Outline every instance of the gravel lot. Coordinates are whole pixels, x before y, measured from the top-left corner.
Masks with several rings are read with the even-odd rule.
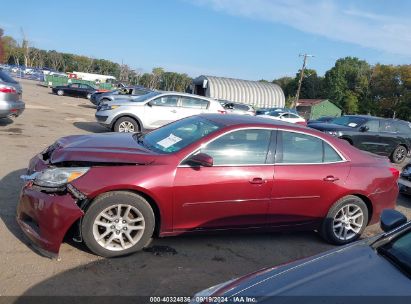
[[[31,249],[15,221],[15,213],[21,182],[18,177],[23,174],[30,158],[62,136],[95,132],[108,132],[94,121],[94,108],[88,100],[68,97],[59,97],[51,94],[51,90],[38,85],[35,81],[22,80],[26,110],[22,116],[13,121],[8,119],[0,120],[0,283],[0,295],[166,295],[189,296],[200,290],[215,284],[259,269],[322,252],[334,247],[323,242],[315,232],[291,233],[261,233],[190,236],[182,236],[155,240],[151,245],[153,250],[139,253],[126,257],[108,260],[92,255],[82,246],[69,241],[63,244],[60,253],[60,260],[52,260],[40,256]],[[408,198],[400,196],[398,200],[398,209],[405,212],[411,219],[410,202]],[[365,235],[372,235],[380,231],[378,225],[367,227]]]

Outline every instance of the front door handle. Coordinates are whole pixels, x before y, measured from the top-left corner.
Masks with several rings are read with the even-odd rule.
[[[327,176],[322,180],[326,181],[335,182],[333,181],[337,181],[340,179],[337,177],[335,177],[331,175]]]
[[[249,181],[251,184],[262,184],[266,182],[267,181],[259,177],[256,177]]]
[[[171,110],[172,113],[176,113],[178,111],[174,110]]]

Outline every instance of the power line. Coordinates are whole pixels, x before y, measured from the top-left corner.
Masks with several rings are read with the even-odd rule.
[[[304,75],[305,67],[306,67],[307,57],[315,57],[314,55],[310,55],[305,53],[306,54],[299,54],[299,57],[304,57],[303,64],[300,74],[300,78],[298,84],[298,88],[296,94],[296,96],[291,108],[296,108],[298,102],[301,89],[301,87]]]

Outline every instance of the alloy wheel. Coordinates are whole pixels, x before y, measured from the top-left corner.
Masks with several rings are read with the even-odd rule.
[[[145,221],[141,212],[136,208],[132,206],[124,204],[117,204],[104,209],[95,219],[93,225],[93,235],[97,243],[105,249],[113,251],[119,251],[128,249],[135,245],[141,238],[144,232],[145,226]]]
[[[123,121],[119,126],[119,132],[135,132],[135,129],[133,123],[132,123],[128,121]]]
[[[336,214],[333,220],[333,230],[335,237],[342,241],[346,241],[356,237],[361,230],[363,226],[364,222],[364,215],[362,209],[358,206],[354,204],[347,204],[342,207]]]
[[[396,149],[394,157],[396,162],[401,162],[406,156],[406,152],[407,154],[405,147],[401,146]]]

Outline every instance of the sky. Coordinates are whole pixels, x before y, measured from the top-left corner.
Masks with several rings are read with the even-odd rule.
[[[367,61],[371,64],[411,64],[411,1],[405,0],[188,0],[125,0],[107,1],[103,0],[69,1],[43,0],[14,0],[7,4],[11,9],[0,9],[0,27],[4,29],[6,34],[22,40],[22,30],[33,47],[54,50],[122,62],[145,72],[155,67],[162,67],[166,70],[189,74],[190,76],[209,75],[255,80],[263,79],[271,80],[284,76],[294,76],[303,63],[299,54],[306,53],[316,56],[308,59],[307,68],[315,69],[321,76],[333,66],[339,57],[354,56]]]

